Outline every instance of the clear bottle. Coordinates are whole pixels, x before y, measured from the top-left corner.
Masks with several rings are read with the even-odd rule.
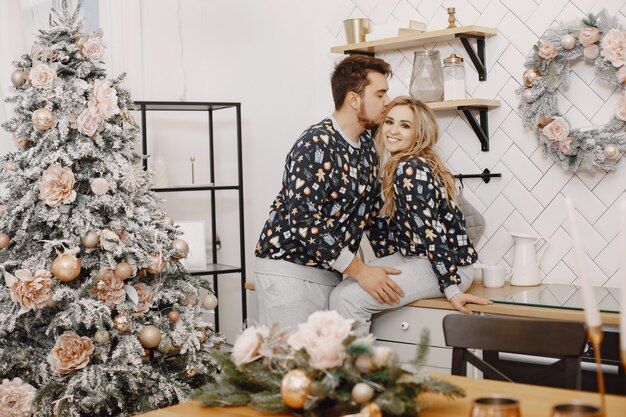
[[[435,50],[427,50],[423,51],[418,51],[414,53],[414,58],[413,69],[410,84],[409,92],[414,98],[423,102],[433,102],[442,101],[444,96],[443,81],[443,71],[439,51]]]
[[[444,84],[444,100],[460,100],[466,98],[465,87],[465,73],[463,61],[463,58],[453,53],[453,54],[448,57],[444,60],[443,72]]]

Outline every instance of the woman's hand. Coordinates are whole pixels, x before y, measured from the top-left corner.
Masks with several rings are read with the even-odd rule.
[[[464,305],[468,303],[483,305],[489,305],[494,303],[489,300],[470,294],[464,293],[454,295],[450,300],[450,303],[459,311],[465,314],[470,314],[473,312]]]

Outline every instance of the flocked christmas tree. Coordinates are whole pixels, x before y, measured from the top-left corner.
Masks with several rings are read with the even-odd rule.
[[[188,391],[209,381],[213,366],[208,353],[222,341],[203,317],[217,302],[212,293],[199,301],[199,287],[209,288],[207,282],[186,273],[179,260],[188,250],[187,244],[180,239],[171,219],[162,211],[160,198],[149,190],[150,178],[142,169],[142,157],[133,149],[139,130],[129,111],[134,108],[130,96],[121,85],[122,77],[109,81],[100,65],[103,49],[102,32],[86,33],[78,10],[51,11],[51,28],[41,31],[29,54],[14,62],[16,69],[11,75],[15,93],[5,100],[14,104],[14,116],[2,125],[15,139],[18,149],[0,159],[1,204],[0,231],[0,381],[0,414],[15,416],[79,416],[130,415],[185,400]]]

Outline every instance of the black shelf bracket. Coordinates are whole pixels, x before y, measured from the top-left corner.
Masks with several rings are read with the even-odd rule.
[[[373,57],[375,57],[375,53],[373,52],[362,51],[356,50],[351,50],[349,51],[345,51],[344,54],[349,55],[363,55]]]
[[[458,106],[457,109],[463,112],[467,120],[480,142],[482,151],[489,151],[489,141],[488,118],[488,108],[484,106]],[[478,110],[479,114],[479,122],[473,115],[471,110]]]
[[[476,36],[465,34],[457,34],[456,37],[460,39],[465,49],[473,63],[479,75],[479,80],[483,81],[487,79],[487,75],[485,57],[485,38],[481,36]],[[475,38],[477,42],[477,50],[475,50],[469,41],[469,38]]]

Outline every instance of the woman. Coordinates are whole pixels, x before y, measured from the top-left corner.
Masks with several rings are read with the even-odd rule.
[[[477,254],[466,234],[463,216],[456,203],[456,189],[453,175],[443,164],[434,149],[439,133],[435,115],[425,104],[410,97],[397,97],[388,105],[376,138],[377,147],[381,155],[386,154],[387,158],[379,172],[382,182],[382,207],[370,234],[370,241],[378,259],[370,264],[396,268],[402,272],[391,277],[404,293],[399,304],[404,305],[419,299],[441,297],[443,293],[456,309],[464,313],[472,313],[465,305],[471,303],[487,305],[490,301],[465,293],[471,284],[473,273],[472,265],[477,259]],[[333,290],[330,297],[330,307],[345,316],[359,321],[358,334],[368,333],[372,314],[398,306],[388,303],[392,289],[382,283],[376,291],[378,297],[374,298],[352,278],[348,277]]]

